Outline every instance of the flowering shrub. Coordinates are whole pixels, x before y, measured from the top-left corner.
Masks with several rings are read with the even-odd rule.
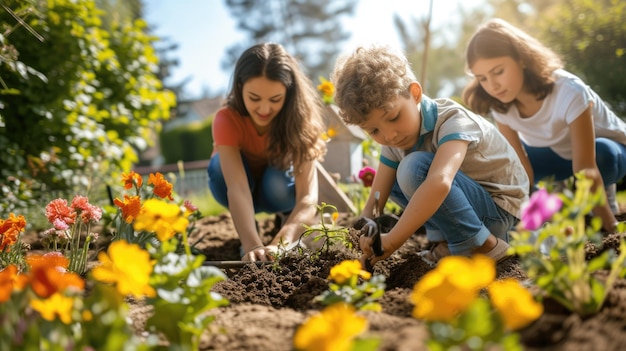
[[[173,200],[172,193],[173,185],[159,172],[149,175],[148,186],[144,188],[142,176],[133,171],[127,174],[122,174],[122,181],[125,190],[130,190],[132,194],[124,194],[123,200],[115,197],[114,202],[118,208],[118,212],[114,220],[116,225],[115,240],[125,240],[131,243],[136,243],[143,247],[149,242],[153,244],[158,243],[155,237],[162,241],[168,240],[176,233],[184,233],[189,223],[188,217],[193,214],[197,217],[197,208],[192,208],[190,203],[185,202],[183,206],[158,200]],[[182,212],[188,212],[184,217]]]
[[[214,284],[227,278],[218,268],[203,266],[204,255],[193,256],[188,243],[189,219],[194,217],[194,207],[189,203],[180,206],[167,202],[173,200],[171,185],[158,174],[150,176],[151,192],[140,192],[143,180],[134,172],[122,177],[129,189],[135,187],[137,194],[115,202],[120,209],[118,216],[127,226],[123,233],[119,233],[106,252],[99,252],[97,265],[90,271],[77,274],[82,266],[78,263],[72,270],[72,261],[84,262],[89,242],[74,253],[73,249],[78,247],[81,226],[100,220],[101,211],[88,203],[87,198],[77,195],[69,206],[64,199],[53,200],[45,209],[49,220],[54,226],[54,234],[48,238],[55,250],[42,256],[29,255],[23,268],[12,263],[0,269],[0,349],[51,350],[85,349],[108,350],[148,350],[157,346],[161,337],[166,339],[171,349],[182,350],[198,350],[201,335],[213,318],[206,313],[209,309],[228,304],[227,300],[210,291]],[[147,337],[139,339],[129,322],[127,297],[144,301],[152,307],[152,314],[146,325]],[[20,239],[16,238],[26,225],[24,217],[11,215],[9,219],[0,221],[2,253],[13,252]],[[58,232],[68,231],[68,243],[61,241]],[[140,196],[148,197],[142,204]],[[185,252],[179,253],[181,244]]]
[[[570,310],[583,316],[595,313],[601,308],[608,293],[617,278],[625,276],[626,244],[623,238],[620,239],[619,256],[611,249],[590,260],[586,259],[585,246],[589,243],[600,244],[602,237],[600,230],[602,224],[600,219],[595,217],[587,224],[586,217],[593,208],[604,201],[602,191],[591,192],[592,181],[580,174],[576,174],[576,192],[567,191],[559,195],[549,194],[543,188],[534,193],[522,214],[522,219],[519,230],[512,234],[512,250],[520,257],[521,263],[530,278],[548,296],[554,299]],[[608,278],[598,278],[594,272],[609,268]],[[624,231],[624,226],[620,223],[618,231]],[[547,248],[547,254],[542,254],[541,248]]]
[[[383,296],[385,288],[385,277],[381,275],[373,275],[363,269],[359,260],[346,260],[331,268],[329,278],[331,281],[327,290],[314,299],[325,305],[330,305],[341,302],[349,304],[355,307],[359,310],[364,310],[381,311],[381,306],[376,301]],[[359,283],[359,279],[364,280]]]
[[[517,280],[509,279],[494,281],[496,276],[495,263],[491,258],[483,255],[476,255],[471,258],[460,256],[449,256],[442,259],[434,270],[429,271],[415,286],[410,300],[415,304],[413,316],[426,322],[430,337],[427,342],[429,350],[446,350],[456,347],[471,350],[483,350],[498,344],[508,350],[521,350],[517,335],[514,331],[527,325],[539,317],[543,311],[542,305],[536,302],[531,295]],[[490,299],[481,298],[480,293],[486,287]]]
[[[355,308],[351,305],[343,303],[338,303],[327,307],[319,313],[306,320],[296,331],[294,338],[294,349],[302,351],[363,351],[376,350],[379,342],[377,339],[357,339],[358,336],[366,331],[368,327],[366,318],[362,316],[357,315]]]
[[[318,91],[322,92],[322,99],[324,103],[324,104],[329,105],[334,103],[334,98],[335,88],[332,82],[329,81],[323,77],[319,76],[320,83],[317,87]]]

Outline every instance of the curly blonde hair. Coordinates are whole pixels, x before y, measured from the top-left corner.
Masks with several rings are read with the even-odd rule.
[[[263,76],[270,80],[281,82],[286,88],[287,93],[283,107],[274,120],[270,131],[268,144],[269,162],[285,170],[293,163],[294,171],[298,172],[300,164],[306,161],[321,160],[326,152],[326,144],[322,138],[325,127],[323,116],[323,104],[313,84],[302,71],[296,59],[286,52],[282,45],[274,43],[262,43],[249,48],[238,59],[233,76],[232,87],[227,99],[226,105],[236,110],[242,116],[250,116],[244,104],[242,89],[244,84],[250,79]]]
[[[367,47],[359,47],[351,54],[339,58],[331,75],[331,80],[336,87],[335,102],[340,110],[340,114],[346,123],[359,125],[367,121],[366,117],[373,109],[382,109],[386,111],[391,108],[391,102],[399,96],[410,97],[409,85],[417,80],[405,55],[387,46],[378,46],[374,45]]]
[[[524,65],[524,87],[527,91],[536,95],[538,100],[542,100],[553,91],[554,79],[552,75],[555,70],[563,67],[561,59],[551,50],[534,38],[504,20],[496,18],[489,21],[479,27],[472,37],[466,49],[466,71],[471,75],[470,69],[477,60],[508,56]],[[506,112],[513,102],[504,103],[489,95],[482,87],[475,77],[466,87],[463,92],[463,102],[475,112],[485,115],[492,109],[502,113]]]

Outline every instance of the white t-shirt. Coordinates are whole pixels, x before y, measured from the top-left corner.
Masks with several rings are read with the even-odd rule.
[[[553,74],[556,78],[554,89],[543,101],[541,107],[537,113],[527,118],[522,118],[516,106],[512,105],[506,113],[500,113],[494,110],[491,111],[495,121],[507,125],[518,132],[521,140],[531,147],[549,147],[562,158],[572,160],[572,150],[570,134],[570,124],[579,117],[584,110],[591,104],[596,137],[602,137],[610,139],[622,144],[626,144],[626,123],[616,116],[595,92],[578,77],[564,70],[556,70]]]

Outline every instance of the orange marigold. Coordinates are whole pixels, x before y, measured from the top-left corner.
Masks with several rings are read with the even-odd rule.
[[[84,281],[79,275],[67,271],[68,259],[58,252],[53,252],[43,255],[33,255],[28,257],[27,261],[31,268],[29,273],[31,286],[34,292],[41,298],[47,298],[58,292],[62,292],[69,288],[81,291],[84,289]]]
[[[135,185],[138,189],[139,188],[143,185],[143,180],[142,176],[137,173],[133,171],[132,170],[129,174],[123,173],[122,174],[122,183],[124,184],[124,188],[127,189],[131,189]]]
[[[132,223],[140,212],[141,208],[141,200],[139,196],[132,196],[124,195],[124,201],[117,198],[114,201],[115,205],[121,209],[122,213],[122,217],[126,223]]]
[[[161,173],[157,172],[157,173],[149,175],[148,185],[149,184],[155,185],[153,190],[154,194],[161,198],[166,198],[170,200],[174,200],[171,195],[172,191],[172,184],[164,178],[164,177]]]
[[[6,248],[11,246],[16,243],[19,236],[20,232],[24,231],[26,224],[25,218],[21,215],[17,216],[10,212],[8,220],[0,219],[0,251],[2,251]]]

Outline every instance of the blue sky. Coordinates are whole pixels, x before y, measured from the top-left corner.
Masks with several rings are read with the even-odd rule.
[[[245,34],[237,31],[236,22],[226,7],[223,0],[144,0],[146,21],[154,28],[154,34],[179,44],[179,49],[169,55],[179,58],[180,65],[173,70],[172,83],[178,83],[185,79],[190,79],[185,88],[190,97],[200,97],[205,91],[211,95],[222,93],[228,88],[230,73],[222,70],[221,65],[226,49],[234,43],[245,38]],[[344,27],[353,34],[343,47],[349,50],[360,43],[376,42],[400,47],[400,42],[393,23],[393,14],[398,13],[406,21],[412,18],[425,18],[428,13],[429,0],[360,0],[356,9],[355,15],[344,20]],[[484,0],[433,0],[433,26],[442,26],[454,17],[449,14],[460,6],[467,7],[484,3]]]

